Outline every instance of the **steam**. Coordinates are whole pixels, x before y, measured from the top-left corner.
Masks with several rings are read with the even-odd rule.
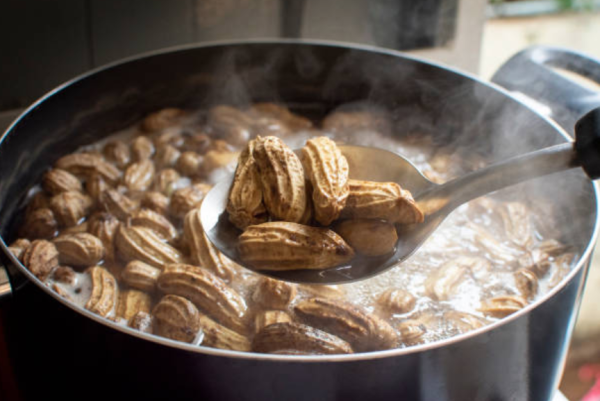
[[[248,48],[236,46],[225,50],[223,54],[214,64],[212,68],[214,72],[213,82],[209,87],[205,101],[208,105],[227,104],[242,108],[247,107],[258,98],[269,98],[273,101],[278,101],[279,97],[273,81],[284,55],[284,49],[271,51],[261,64],[248,64],[253,57],[252,50]]]
[[[441,157],[448,159],[449,176],[457,176],[502,160],[556,144],[560,141],[555,129],[544,122],[534,112],[491,88],[455,73],[414,61],[390,55],[369,53],[365,51],[302,45],[255,47],[249,45],[227,47],[210,68],[215,72],[207,91],[203,91],[203,105],[229,104],[243,109],[258,101],[268,101],[286,104],[295,111],[319,121],[332,112],[360,111],[373,115],[375,119],[388,121],[385,127],[364,127],[342,138],[345,142],[388,149],[401,153],[422,168],[433,159]],[[565,222],[564,236],[585,245],[591,231],[591,223],[576,217],[591,206],[587,203],[580,208],[571,201],[590,193],[589,182],[576,172],[534,180],[514,190],[502,191],[499,195],[527,201],[533,209],[540,200],[549,200],[562,211],[558,219]],[[398,139],[417,141],[420,146],[414,147],[398,145]],[[423,142],[428,140],[429,154],[422,154]]]

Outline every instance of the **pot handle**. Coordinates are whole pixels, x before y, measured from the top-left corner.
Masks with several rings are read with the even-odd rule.
[[[554,120],[572,135],[576,121],[592,109],[600,106],[600,60],[594,58],[587,55],[566,49],[546,46],[534,46],[518,53],[506,62],[492,77],[492,82],[499,84],[519,97],[526,97],[523,100],[539,112]],[[590,82],[592,88],[583,85],[562,74],[556,70],[563,70],[577,75],[584,78]]]

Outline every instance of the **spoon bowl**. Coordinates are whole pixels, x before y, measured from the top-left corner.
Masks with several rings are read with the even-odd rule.
[[[351,282],[375,276],[404,261],[416,251],[454,209],[464,203],[497,190],[535,178],[581,166],[592,180],[600,177],[600,109],[595,109],[581,118],[576,127],[576,141],[553,146],[512,158],[476,171],[442,184],[436,184],[428,180],[410,161],[399,155],[386,150],[357,146],[339,146],[348,161],[351,179],[385,182],[395,182],[411,192],[418,206],[424,214],[424,222],[417,224],[397,226],[398,241],[394,252],[380,257],[355,257],[350,264],[324,270],[297,270],[275,271],[257,270],[243,263],[237,249],[238,237],[242,232],[229,222],[226,206],[229,192],[233,179],[233,174],[224,179],[210,191],[204,200],[201,209],[201,220],[206,233],[212,243],[225,255],[239,264],[257,272],[282,280],[301,283],[328,284]]]
[[[229,191],[233,181],[233,174],[230,174],[213,187],[204,200],[201,209],[201,220],[206,233],[210,241],[226,256],[241,265],[265,275],[282,280],[300,283],[331,284],[350,282],[368,278],[386,270],[409,256],[398,259],[399,251],[405,248],[398,246],[396,252],[378,257],[364,257],[358,256],[353,259],[351,264],[324,270],[297,270],[277,271],[257,270],[244,264],[240,257],[237,247],[238,236],[243,232],[230,223],[226,209]],[[402,187],[414,193],[419,193],[438,186],[424,177],[418,169],[408,160],[390,151],[374,148],[348,145],[339,147],[349,163],[350,179],[401,183]],[[402,230],[409,228],[409,226],[402,226]]]

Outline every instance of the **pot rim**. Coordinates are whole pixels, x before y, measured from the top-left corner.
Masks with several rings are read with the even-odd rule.
[[[180,342],[152,334],[143,333],[130,327],[119,324],[95,314],[63,298],[29,271],[9,250],[4,238],[0,237],[0,248],[17,268],[22,273],[50,296],[67,307],[99,323],[129,335],[158,344],[200,354],[222,357],[261,360],[276,362],[349,362],[393,357],[433,350],[467,340],[507,324],[531,312],[559,292],[588,264],[599,233],[600,216],[598,212],[600,208],[599,187],[597,182],[591,181],[595,202],[595,220],[592,236],[576,265],[562,281],[542,297],[518,311],[491,324],[453,337],[425,344],[393,349],[351,354],[302,356],[304,355],[278,355],[250,352],[226,350]],[[487,82],[474,75],[444,64],[430,61],[395,50],[380,48],[375,46],[328,40],[285,39],[257,38],[259,39],[223,40],[174,46],[147,52],[128,57],[106,64],[74,77],[46,93],[24,110],[10,125],[0,137],[0,145],[19,122],[47,99],[74,84],[98,73],[130,62],[161,55],[195,49],[236,45],[273,44],[309,45],[327,47],[338,47],[388,55],[425,64],[448,71],[496,90],[518,104],[529,109],[558,132],[567,141],[572,140],[568,133],[555,122],[532,108],[528,102],[492,82]]]

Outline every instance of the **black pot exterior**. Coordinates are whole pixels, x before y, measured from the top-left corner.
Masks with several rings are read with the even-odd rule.
[[[560,370],[569,342],[570,331],[575,318],[574,310],[581,291],[583,269],[565,288],[532,312],[483,334],[437,348],[410,354],[347,362],[279,362],[214,356],[172,348],[134,337],[97,323],[63,306],[31,284],[17,294],[7,314],[8,340],[19,386],[25,399],[37,400],[48,396],[49,390],[65,399],[77,398],[108,399],[115,396],[143,399],[184,399],[194,397],[204,400],[374,400],[504,400],[550,400],[560,377]]]
[[[300,361],[287,357],[271,360],[221,356],[174,348],[131,336],[94,321],[65,306],[32,283],[17,292],[7,311],[9,344],[21,390],[27,399],[37,399],[59,389],[63,398],[133,396],[137,398],[164,398],[321,400],[548,400],[557,385],[589,262],[589,242],[596,237],[596,191],[581,172],[574,171],[534,181],[524,190],[540,196],[555,196],[557,188],[569,196],[557,200],[560,207],[559,223],[570,229],[569,240],[583,258],[576,271],[558,292],[507,322],[464,338],[407,352],[391,351],[351,360]],[[17,212],[29,187],[39,179],[46,168],[62,155],[132,123],[148,112],[167,106],[200,107],[222,102],[242,105],[255,101],[285,101],[297,109],[318,117],[343,103],[367,101],[386,108],[403,126],[395,135],[417,131],[433,135],[437,145],[468,146],[493,161],[565,141],[556,127],[493,87],[453,71],[389,53],[322,44],[277,43],[244,43],[181,49],[112,66],[75,81],[32,107],[8,133],[0,145],[0,229],[5,242],[13,241]]]

